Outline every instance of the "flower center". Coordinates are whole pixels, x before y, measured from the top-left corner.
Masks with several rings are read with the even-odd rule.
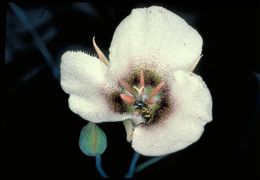
[[[153,73],[149,71],[145,71],[145,73],[141,70],[139,74],[139,78],[137,78],[136,77],[136,73],[133,73],[133,74],[128,81],[120,80],[119,83],[122,88],[122,92],[120,95],[121,99],[122,99],[126,106],[126,111],[133,114],[141,117],[140,121],[133,121],[134,125],[145,124],[149,124],[153,122],[154,122],[156,112],[160,109],[161,105],[160,106],[163,94],[161,91],[165,84],[165,82],[160,82],[160,78],[158,77]],[[144,83],[146,79],[148,83]],[[139,81],[135,80],[139,79]]]

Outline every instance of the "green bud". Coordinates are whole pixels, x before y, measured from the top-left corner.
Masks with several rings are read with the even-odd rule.
[[[83,127],[80,133],[79,144],[81,150],[85,155],[90,156],[97,156],[102,154],[105,150],[107,146],[107,139],[105,134],[103,130],[95,124],[91,122],[90,122],[85,126]]]

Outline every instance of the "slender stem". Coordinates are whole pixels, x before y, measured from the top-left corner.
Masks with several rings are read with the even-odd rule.
[[[101,160],[101,156],[99,155],[100,156],[96,156],[96,168],[99,173],[101,177],[106,178],[108,178],[107,174],[105,172],[102,167]]]
[[[21,78],[21,82],[23,82],[23,83],[30,80],[31,79],[43,69],[43,67],[41,66],[39,67],[34,68],[26,74]]]
[[[139,172],[153,164],[154,164],[159,161],[166,157],[167,156],[158,156],[160,157],[155,157],[148,160],[144,162],[136,167],[135,172]]]
[[[14,3],[9,3],[9,4],[11,8],[14,12],[18,18],[25,27],[31,34],[36,45],[39,50],[44,57],[44,59],[46,63],[50,68],[54,77],[58,80],[59,80],[59,71],[56,65],[53,61],[52,55],[51,54],[48,50],[45,44],[38,33],[33,26],[21,8]]]
[[[140,154],[136,152],[135,151],[131,161],[129,169],[126,175],[125,174],[125,178],[132,178],[134,176],[136,164],[139,158],[140,158]]]

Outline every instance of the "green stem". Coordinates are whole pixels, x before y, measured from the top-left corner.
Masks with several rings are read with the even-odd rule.
[[[129,169],[126,175],[125,174],[125,178],[132,178],[134,176],[136,164],[139,158],[140,158],[140,154],[136,152],[134,152],[133,158],[132,158]]]
[[[58,80],[59,80],[59,70],[54,62],[51,54],[48,50],[45,44],[38,33],[35,29],[26,15],[21,8],[14,3],[10,2],[9,4],[11,8],[14,12],[18,18],[25,27],[31,34],[36,46],[42,54],[46,63],[50,68],[52,71],[54,77]]]
[[[105,172],[102,167],[101,162],[101,155],[97,156],[96,157],[96,168],[99,173],[101,176],[101,177],[106,178],[108,178],[107,174]]]
[[[155,164],[156,163],[166,157],[167,156],[158,156],[160,157],[155,157],[148,160],[137,166],[135,170],[136,173],[141,171],[150,166],[151,165]]]

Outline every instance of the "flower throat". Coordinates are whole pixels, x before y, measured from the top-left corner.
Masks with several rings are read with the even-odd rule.
[[[145,71],[141,70],[139,72],[134,72],[126,81],[124,80],[120,80],[119,83],[122,88],[122,92],[120,95],[121,99],[122,99],[126,106],[126,111],[135,115],[139,116],[143,119],[137,123],[133,123],[136,125],[143,124],[151,124],[155,119],[155,114],[160,107],[162,93],[161,91],[166,83],[161,81],[160,77],[156,75],[152,72],[148,70]]]

